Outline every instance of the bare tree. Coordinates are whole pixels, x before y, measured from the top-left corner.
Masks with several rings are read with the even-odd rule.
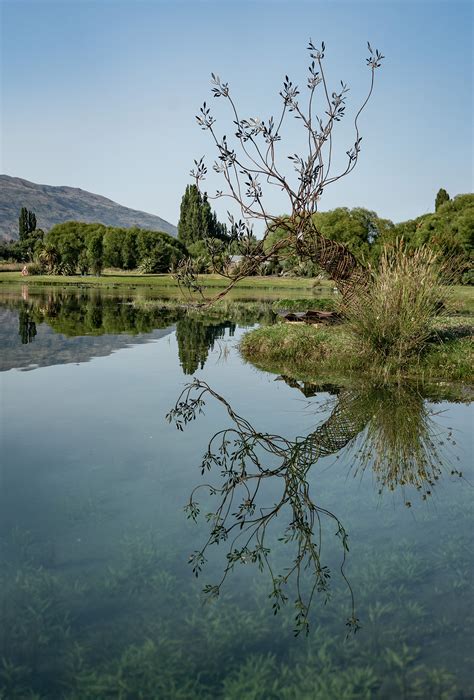
[[[209,131],[217,149],[217,157],[212,169],[224,179],[226,189],[217,191],[211,199],[227,198],[238,204],[242,217],[238,221],[229,213],[231,228],[231,243],[243,255],[243,261],[237,271],[222,263],[217,270],[228,278],[230,284],[217,298],[224,295],[240,279],[257,271],[261,265],[276,255],[290,254],[315,263],[325,270],[346,298],[356,284],[367,276],[366,269],[344,245],[324,237],[314,224],[313,214],[317,211],[320,199],[325,189],[353,171],[358,161],[362,139],[359,129],[359,117],[369,101],[373,92],[375,73],[384,56],[368,44],[369,55],[366,60],[371,74],[368,92],[354,118],[354,141],[346,153],[346,163],[342,170],[334,172],[333,130],[336,123],[341,121],[345,114],[348,87],[343,81],[335,92],[329,88],[324,69],[325,43],[318,49],[310,39],[308,47],[311,60],[307,82],[308,95],[305,106],[300,103],[300,89],[286,76],[281,90],[282,108],[278,118],[271,117],[266,121],[258,117],[241,118],[228,84],[212,73],[213,96],[228,101],[235,135],[232,139],[218,136],[210,107],[205,101],[196,119],[203,130]],[[284,173],[284,163],[276,157],[285,121],[290,114],[299,120],[306,133],[306,153],[287,155],[294,171],[290,177]],[[272,214],[265,208],[264,199],[268,187],[275,187],[286,194],[290,211],[288,215]],[[204,157],[194,161],[195,166],[190,173],[200,189],[208,172]],[[263,239],[255,240],[252,225],[256,221],[263,221],[265,229]],[[222,243],[210,244],[213,259],[222,260]],[[270,244],[269,236],[278,230],[283,234],[279,240]],[[182,270],[181,281],[189,280],[190,269]],[[319,102],[319,115],[314,109]]]

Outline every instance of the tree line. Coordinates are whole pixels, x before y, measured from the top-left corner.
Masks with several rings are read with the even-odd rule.
[[[139,269],[143,273],[168,272],[175,268],[184,257],[192,257],[197,272],[204,273],[219,269],[234,255],[240,252],[234,231],[218,221],[205,195],[201,194],[195,185],[188,185],[182,199],[177,239],[165,233],[134,228],[130,229],[78,222],[68,222],[57,225],[46,234],[36,227],[36,218],[33,212],[23,207],[19,218],[19,241],[0,246],[0,258],[21,261],[36,261],[44,271],[61,274],[88,273],[100,274],[104,267],[131,270]],[[351,208],[341,207],[328,211],[314,213],[313,218],[318,230],[327,238],[344,244],[359,260],[376,265],[384,245],[393,243],[402,237],[407,251],[413,251],[422,246],[428,246],[444,258],[452,258],[455,262],[457,280],[467,284],[474,283],[473,261],[474,239],[474,194],[458,195],[452,199],[443,187],[436,196],[434,212],[397,224],[378,216],[376,212],[361,207]],[[294,250],[281,249],[259,270],[260,274],[286,274],[311,277],[321,272],[315,263],[301,260]],[[267,250],[287,234],[284,227],[267,234],[265,244]]]
[[[384,245],[391,245],[402,238],[407,252],[412,252],[422,246],[427,246],[446,259],[452,259],[455,263],[458,280],[468,284],[474,283],[472,268],[474,245],[474,194],[459,195],[451,199],[445,190],[441,189],[436,198],[435,212],[423,215],[415,219],[395,224],[390,220],[379,217],[376,212],[361,208],[350,209],[343,207],[324,212],[317,212],[313,216],[317,229],[327,238],[344,244],[359,260],[372,265],[377,264]],[[282,249],[270,262],[269,267],[271,273],[291,273],[303,276],[314,276],[318,268],[311,262],[301,262],[295,251]],[[266,246],[269,250],[279,239],[286,237],[287,233],[282,227],[267,235]]]
[[[4,245],[3,256],[23,262],[33,261],[37,264],[38,272],[69,275],[78,274],[100,274],[105,266],[125,270],[133,270],[138,269],[144,273],[157,273],[171,271],[187,253],[186,247],[177,239],[163,232],[132,228],[109,227],[101,224],[70,221],[55,226],[46,234],[35,229],[25,231],[17,242]]]

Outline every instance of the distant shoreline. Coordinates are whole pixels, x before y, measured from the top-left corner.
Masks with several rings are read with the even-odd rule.
[[[8,283],[34,285],[97,287],[135,286],[146,287],[169,287],[178,289],[178,284],[171,274],[144,274],[129,272],[106,272],[99,276],[63,275],[36,275],[22,276],[19,271],[0,272],[0,284]],[[245,278],[234,285],[238,288],[261,289],[291,289],[310,291],[315,288],[324,288],[333,287],[333,283],[328,280],[316,280],[312,278],[284,278],[273,276],[257,276]],[[228,280],[218,275],[209,274],[199,276],[199,280],[204,288],[220,288],[225,289],[228,284]]]

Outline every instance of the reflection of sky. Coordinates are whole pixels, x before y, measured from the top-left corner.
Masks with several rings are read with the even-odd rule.
[[[471,54],[472,4],[466,1],[316,2],[251,2],[139,1],[65,1],[4,0],[2,69],[3,89],[3,172],[43,183],[73,185],[107,196],[125,205],[155,213],[176,224],[179,214],[179,204],[193,159],[206,153],[214,157],[208,137],[194,124],[194,116],[205,98],[210,101],[218,116],[217,133],[230,133],[230,118],[218,101],[209,99],[209,76],[212,70],[228,80],[245,117],[276,115],[281,81],[286,72],[302,87],[308,62],[305,48],[310,35],[315,43],[325,40],[328,76],[335,87],[342,77],[350,86],[348,113],[361,101],[369,76],[365,63],[367,38],[388,57],[378,77],[374,99],[362,120],[363,148],[358,173],[328,189],[321,208],[363,205],[397,221],[432,210],[436,191],[443,185],[452,195],[472,189],[472,133],[470,129],[472,74]],[[299,148],[298,123],[290,118],[282,160]],[[344,155],[353,137],[343,124],[338,126],[336,143]],[[269,201],[269,208],[280,214],[288,208],[276,193]],[[226,204],[218,214],[225,216]]]

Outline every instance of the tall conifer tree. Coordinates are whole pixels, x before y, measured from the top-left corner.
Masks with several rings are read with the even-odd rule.
[[[438,211],[439,207],[446,202],[450,200],[450,197],[447,191],[443,188],[441,188],[438,192],[436,197],[435,204],[435,211]]]
[[[221,238],[225,237],[227,232],[225,225],[218,222],[215,212],[212,212],[206,193],[201,194],[196,185],[192,184],[187,186],[181,202],[180,213],[180,217],[178,225],[178,239],[186,245],[188,245],[209,237]]]
[[[22,207],[20,211],[19,220],[19,237],[20,241],[24,241],[28,238],[29,234],[36,230],[36,215],[25,207]]]

